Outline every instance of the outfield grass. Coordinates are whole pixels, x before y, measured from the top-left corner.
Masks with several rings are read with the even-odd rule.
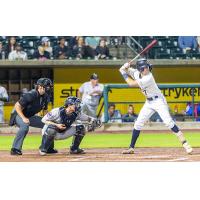
[[[88,134],[84,139],[81,145],[81,147],[86,148],[99,148],[120,147],[128,147],[130,143],[131,138],[131,134],[110,134],[106,133],[108,134]],[[168,133],[169,134],[163,133],[159,133],[161,134],[141,134],[138,140],[136,147],[181,147],[181,146],[175,135]],[[34,135],[28,134],[24,142],[23,149],[38,149],[39,146],[41,141],[41,136],[39,135]],[[12,144],[12,142],[14,138],[14,136],[5,136],[0,135],[0,150],[9,150]],[[185,133],[186,138],[190,143],[193,147],[200,147],[200,134],[196,133]],[[69,139],[55,142],[55,147],[59,149],[67,148],[70,146],[71,142],[71,138]]]

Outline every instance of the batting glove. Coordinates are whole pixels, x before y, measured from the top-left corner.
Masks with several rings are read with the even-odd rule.
[[[122,66],[124,69],[128,69],[130,67],[130,63],[126,62],[128,63],[126,63]]]

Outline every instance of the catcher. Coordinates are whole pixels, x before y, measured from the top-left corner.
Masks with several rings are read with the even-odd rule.
[[[42,156],[47,154],[49,148],[55,140],[61,140],[66,139],[72,136],[73,136],[72,144],[70,148],[70,154],[84,154],[85,152],[83,149],[79,148],[81,142],[85,135],[86,130],[87,131],[94,131],[94,129],[101,126],[101,121],[97,119],[81,113],[81,101],[78,97],[71,96],[66,99],[64,106],[58,108],[54,108],[51,112],[47,113],[42,119],[42,121],[45,125],[42,130],[42,143],[39,149],[39,152]],[[83,122],[87,122],[87,126],[83,123]]]

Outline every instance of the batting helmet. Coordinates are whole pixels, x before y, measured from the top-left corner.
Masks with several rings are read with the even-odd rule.
[[[152,68],[152,64],[151,64],[146,60],[148,59],[142,58],[140,59],[138,59],[136,63],[136,67],[138,71],[143,72],[145,68],[147,68],[148,67],[151,72]]]
[[[90,80],[93,79],[94,80],[98,80],[99,78],[97,74],[95,73],[94,73],[90,76]]]
[[[80,110],[81,106],[81,100],[78,98],[74,96],[69,96],[66,100],[64,104],[64,107],[68,107],[70,105],[75,105],[75,107],[76,111]]]

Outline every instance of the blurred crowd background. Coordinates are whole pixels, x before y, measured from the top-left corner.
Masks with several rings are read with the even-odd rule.
[[[145,56],[150,59],[196,59],[200,58],[200,36],[0,36],[0,59],[19,60],[36,59],[40,60],[53,59],[112,59],[123,59],[132,58],[134,54],[136,54],[148,45],[153,39],[157,39],[158,41],[157,45],[149,52]]]

